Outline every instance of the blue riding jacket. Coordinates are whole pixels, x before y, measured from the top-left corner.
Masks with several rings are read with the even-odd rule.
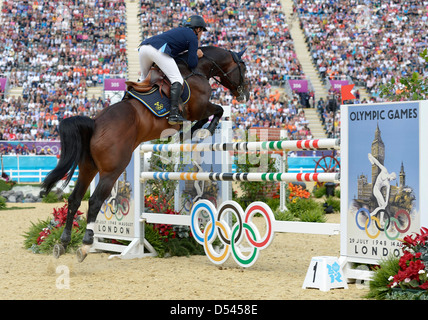
[[[198,58],[197,54],[198,46],[198,38],[191,28],[184,27],[177,27],[158,35],[149,38],[144,40],[140,45],[151,45],[155,48],[169,55],[174,58],[184,51],[188,50],[188,57],[187,61],[188,67],[192,69],[196,67],[198,63]]]

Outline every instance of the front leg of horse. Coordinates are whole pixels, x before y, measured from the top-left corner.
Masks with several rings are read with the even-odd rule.
[[[191,138],[194,138],[195,136],[195,132],[199,134],[200,133],[199,129],[200,131],[204,125],[208,122],[208,118],[206,119],[200,120],[195,123],[192,127],[191,130]],[[205,137],[199,137],[201,139]]]
[[[215,130],[217,127],[221,118],[223,115],[224,111],[222,107],[218,105],[212,104],[212,107],[214,107],[214,113],[213,111],[214,116],[209,125],[207,128],[207,130],[212,134],[210,135],[214,135]]]

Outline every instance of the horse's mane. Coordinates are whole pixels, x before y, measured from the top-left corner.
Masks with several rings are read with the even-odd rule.
[[[203,46],[198,49],[200,49],[205,53],[203,54],[211,53],[209,56],[212,58],[216,58],[221,54],[225,54],[225,58],[228,51],[228,50],[219,47],[213,46]],[[177,64],[183,64],[187,66],[187,61],[188,53],[187,51],[183,53],[182,53],[175,58]],[[203,57],[201,60],[204,59]]]

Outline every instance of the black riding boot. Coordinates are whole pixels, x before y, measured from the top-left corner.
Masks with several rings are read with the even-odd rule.
[[[168,123],[172,125],[179,124],[183,123],[186,119],[185,120],[181,114],[180,115],[179,105],[179,101],[181,94],[182,89],[182,85],[178,82],[174,82],[171,86],[170,93],[171,106],[168,121]]]

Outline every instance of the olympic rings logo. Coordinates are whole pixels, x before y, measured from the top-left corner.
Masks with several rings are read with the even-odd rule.
[[[371,216],[369,211],[365,208],[360,208],[355,216],[355,220],[357,227],[361,230],[365,231],[368,237],[372,239],[376,239],[380,234],[383,230],[386,236],[390,240],[396,240],[401,234],[405,233],[409,230],[411,223],[411,218],[409,214],[406,210],[402,209],[398,210],[393,217],[390,217],[388,213],[383,209],[379,210],[378,213],[384,213],[385,217],[385,224],[382,229],[380,220],[375,216]],[[363,227],[359,224],[359,214],[361,213],[368,217],[365,222]],[[377,231],[373,234],[369,233],[369,228],[372,222],[373,221]],[[391,236],[389,229],[395,229],[396,233]]]
[[[269,206],[262,202],[254,202],[249,205],[245,212],[237,202],[233,201],[227,201],[221,204],[218,210],[215,207],[209,200],[201,200],[194,204],[191,210],[191,230],[194,237],[197,242],[204,246],[204,250],[208,258],[215,264],[223,264],[229,257],[232,253],[236,263],[243,267],[250,267],[255,263],[259,255],[260,251],[269,246],[274,237],[273,224],[275,220],[273,213]],[[258,229],[252,220],[255,214],[261,214],[265,221],[266,225],[266,231],[263,237],[260,234]],[[208,213],[209,220],[202,231],[199,225],[199,215],[205,212]],[[241,244],[244,239],[251,246],[249,254],[243,254],[243,250]],[[226,220],[228,219],[227,213],[233,213],[236,221],[231,229]],[[217,252],[213,246],[213,242],[218,238],[223,245],[221,249]]]

